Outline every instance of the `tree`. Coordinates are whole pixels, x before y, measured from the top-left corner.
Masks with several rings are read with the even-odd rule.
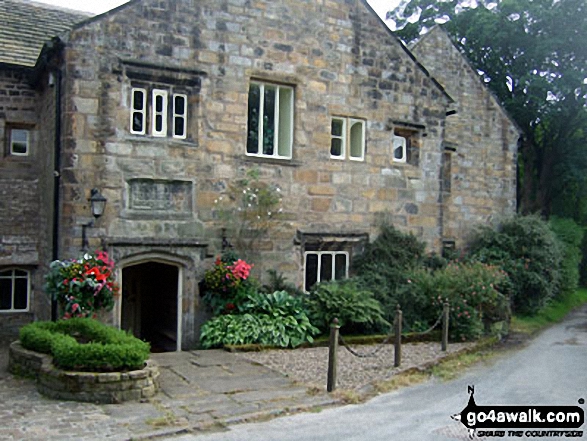
[[[572,217],[582,224],[587,224],[587,205],[584,197],[587,193],[587,46],[584,41],[587,34],[587,7],[584,0],[503,0],[498,3],[482,0],[478,3],[459,0],[438,1],[434,0],[403,0],[397,10],[388,13],[388,17],[395,20],[400,38],[407,42],[414,40],[425,30],[442,21],[458,47],[480,73],[485,81],[526,134],[520,149],[518,204],[521,212],[539,212],[547,217],[553,214]]]

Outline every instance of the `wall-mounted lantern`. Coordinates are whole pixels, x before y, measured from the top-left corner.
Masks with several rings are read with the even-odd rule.
[[[87,199],[90,203],[91,213],[94,218],[95,219],[86,224],[82,224],[82,246],[81,250],[84,252],[87,251],[89,245],[86,230],[89,227],[94,227],[94,221],[101,217],[104,213],[107,200],[96,188],[92,188],[90,198]]]

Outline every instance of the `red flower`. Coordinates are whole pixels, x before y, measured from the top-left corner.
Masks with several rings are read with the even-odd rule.
[[[105,282],[108,276],[105,274],[101,273],[99,268],[98,267],[94,267],[86,271],[85,275],[93,275],[97,281],[101,282]]]

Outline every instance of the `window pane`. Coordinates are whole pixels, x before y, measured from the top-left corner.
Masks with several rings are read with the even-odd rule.
[[[293,89],[285,87],[281,87],[279,90],[279,120],[278,124],[279,128],[278,139],[278,152],[279,156],[291,157],[292,136],[293,122],[293,116],[292,112],[293,106]]]
[[[331,148],[330,152],[332,156],[341,156],[342,154],[342,140],[338,138],[333,138],[331,141]]]
[[[132,131],[135,132],[142,132],[143,130],[143,114],[139,112],[133,112],[133,117],[132,121],[133,121]]]
[[[184,128],[184,119],[180,117],[176,117],[175,119],[174,128],[174,135],[177,137],[182,137],[185,135]]]
[[[320,281],[329,281],[333,279],[332,267],[333,257],[331,254],[322,254],[321,258]]]
[[[143,109],[144,103],[144,92],[139,90],[135,90],[133,94],[133,109],[136,110],[141,111],[145,109]]]
[[[263,154],[268,155],[274,155],[275,130],[275,102],[276,92],[275,87],[265,85],[263,118]]]
[[[27,277],[27,272],[22,270],[14,270],[14,275],[17,277]],[[1,272],[0,274],[1,276]]]
[[[354,158],[362,158],[363,156],[364,137],[363,134],[364,123],[361,121],[355,121],[351,123],[350,136],[350,156]]]
[[[155,100],[156,112],[162,112],[163,110],[163,98],[161,95],[157,95]]]
[[[14,286],[15,286],[14,297],[14,305],[13,309],[22,310],[27,309],[27,298],[28,284],[28,280],[24,278],[16,278]]]
[[[343,120],[339,119],[333,119],[331,125],[331,134],[334,136],[343,136]]]
[[[395,161],[402,162],[406,162],[406,138],[398,136],[394,136],[393,145],[393,157]]]
[[[0,278],[5,277],[11,277],[12,271],[8,270],[9,271],[0,271]]]
[[[157,132],[161,132],[163,129],[163,119],[162,115],[156,115],[155,120],[155,129]]]
[[[260,96],[260,87],[256,84],[251,84],[249,91],[248,104],[248,114],[247,137],[247,153],[256,154],[258,153],[259,128]]]
[[[184,115],[185,113],[185,97],[181,96],[175,96],[174,110],[176,115]]]
[[[315,285],[317,281],[318,261],[318,254],[306,254],[305,271],[305,290],[308,291]]]
[[[346,278],[347,259],[347,255],[345,254],[336,254],[335,257],[335,279],[338,280]]]
[[[11,143],[11,154],[24,155],[28,155],[28,147],[29,131],[21,129],[13,129],[10,131]]]
[[[0,279],[0,310],[6,310],[11,309],[12,303],[12,279]]]

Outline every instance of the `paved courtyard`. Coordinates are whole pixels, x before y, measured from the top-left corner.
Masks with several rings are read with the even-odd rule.
[[[17,378],[7,372],[7,342],[0,343],[0,440],[121,440],[139,439],[191,430],[220,429],[228,424],[263,418],[274,415],[330,405],[336,401],[325,393],[308,393],[306,387],[299,385],[279,373],[221,350],[154,354],[153,358],[160,365],[162,391],[153,399],[147,402],[106,405],[60,401],[46,398],[38,393],[33,380]]]

